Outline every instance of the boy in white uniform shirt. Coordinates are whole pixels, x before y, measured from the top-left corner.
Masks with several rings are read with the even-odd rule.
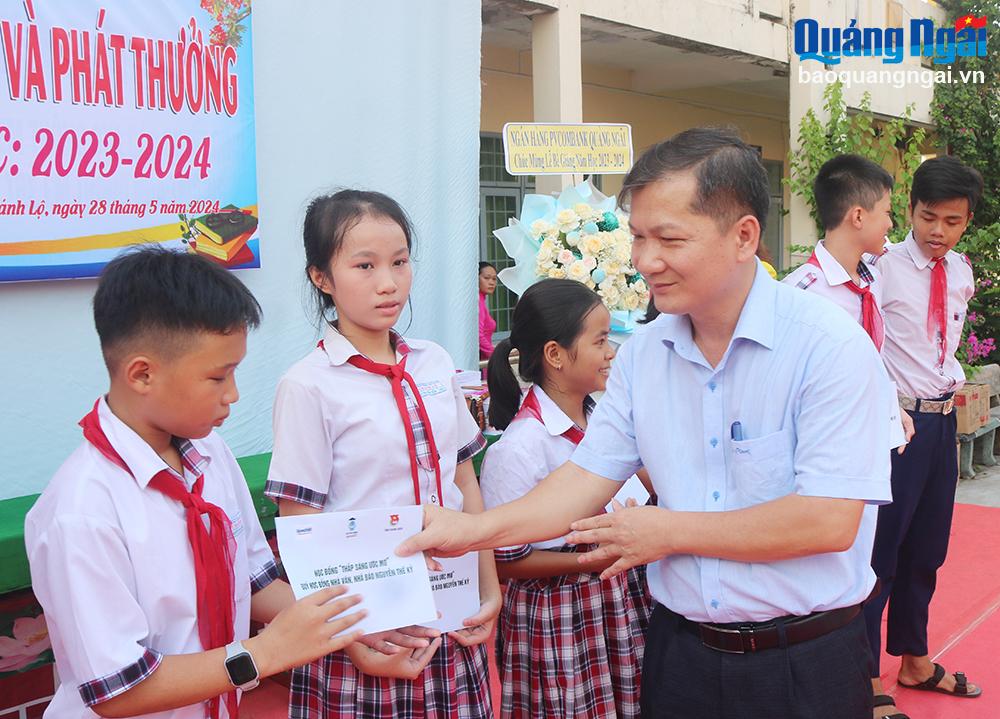
[[[828,160],[819,170],[813,184],[817,210],[825,231],[825,239],[819,240],[807,262],[791,272],[781,281],[832,300],[860,323],[881,353],[884,342],[884,320],[881,305],[882,287],[877,269],[862,258],[866,254],[877,256],[882,252],[887,232],[892,228],[891,201],[892,178],[886,170],[872,161],[857,155],[843,154]],[[900,451],[913,434],[913,420],[901,410],[894,396],[890,402],[890,446]]]
[[[335,599],[345,588],[328,588],[296,602],[289,586],[281,580],[240,469],[223,440],[211,430],[223,423],[238,396],[233,373],[245,354],[247,329],[259,323],[259,305],[247,289],[232,274],[196,255],[149,248],[115,259],[104,270],[94,300],[95,321],[110,379],[110,390],[81,422],[85,441],[66,459],[26,518],[25,537],[34,591],[44,608],[60,682],[45,719],[77,719],[153,715],[173,719],[236,719],[238,690],[252,690],[262,678],[337,650],[359,638],[357,631],[334,637],[357,622],[364,612],[337,617],[360,600],[357,596]],[[250,619],[270,623],[262,633],[248,640]]]
[[[966,257],[953,251],[970,220],[983,191],[983,180],[977,171],[946,155],[923,162],[914,175],[910,204],[912,229],[903,242],[891,246],[875,263],[882,274],[886,337],[882,356],[891,378],[897,384],[902,407],[912,415],[916,432],[904,455],[892,455],[892,504],[880,507],[872,564],[882,583],[882,592],[865,606],[869,639],[876,662],[872,677],[876,695],[881,693],[879,670],[881,616],[888,602],[887,653],[903,657],[898,678],[900,685],[964,697],[977,697],[982,689],[968,682],[962,672],[949,673],[928,658],[927,632],[928,608],[936,583],[936,572],[946,558],[958,472],[956,452],[956,421],[952,408],[954,392],[962,387],[966,377],[955,356],[974,285],[972,268]]]

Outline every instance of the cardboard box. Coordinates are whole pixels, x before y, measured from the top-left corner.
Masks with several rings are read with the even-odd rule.
[[[993,388],[988,384],[978,384],[979,392],[979,427],[983,426],[990,420],[990,394]]]
[[[954,398],[954,410],[956,414],[958,434],[973,434],[982,424],[980,420],[980,387],[976,385],[966,385],[956,392]]]

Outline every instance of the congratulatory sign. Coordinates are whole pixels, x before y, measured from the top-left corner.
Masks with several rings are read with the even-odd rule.
[[[626,124],[585,123],[577,124],[507,123],[503,129],[503,140],[506,171],[512,175],[578,174],[625,174],[631,167],[633,157],[631,127]]]

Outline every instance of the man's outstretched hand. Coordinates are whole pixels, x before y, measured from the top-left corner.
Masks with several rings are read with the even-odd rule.
[[[456,557],[461,556],[472,550],[484,548],[476,544],[482,526],[481,515],[472,515],[431,505],[423,505],[423,531],[406,540],[396,548],[396,555],[405,557],[420,552],[436,557]]]

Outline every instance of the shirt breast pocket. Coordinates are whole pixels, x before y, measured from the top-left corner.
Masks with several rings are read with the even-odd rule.
[[[793,433],[789,428],[762,437],[730,442],[730,488],[734,499],[729,508],[742,508],[773,500],[789,494],[794,490],[794,456]]]
[[[235,510],[230,517],[231,529],[235,543],[234,566],[234,576],[236,584],[234,588],[237,601],[241,601],[248,598],[251,592],[250,584],[247,580],[249,572],[247,537],[246,529],[241,512]]]
[[[961,334],[965,323],[966,315],[966,311],[957,312],[953,311],[948,314],[948,344],[947,346],[949,354],[953,354],[957,348],[961,338]]]

